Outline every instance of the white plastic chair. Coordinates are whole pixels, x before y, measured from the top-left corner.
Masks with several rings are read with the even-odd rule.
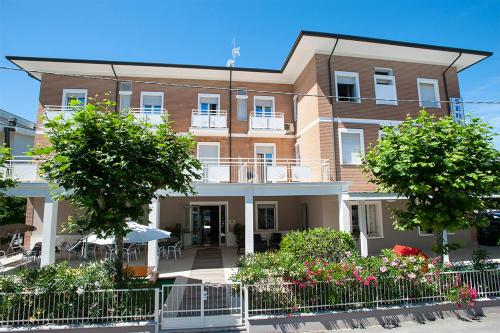
[[[170,255],[173,254],[175,261],[177,258],[177,253],[181,258],[181,253],[182,241],[179,241],[173,245],[168,246],[167,253],[167,259],[170,258]]]
[[[136,261],[138,259],[137,250],[137,244],[131,244],[128,248],[124,249],[123,253],[126,258],[127,262],[130,262],[130,258],[135,258]]]

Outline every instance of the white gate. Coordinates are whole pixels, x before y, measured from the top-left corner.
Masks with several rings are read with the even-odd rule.
[[[162,329],[179,329],[236,326],[242,326],[242,285],[239,283],[204,283],[200,284],[184,284],[164,285],[162,289],[162,302],[161,321]]]

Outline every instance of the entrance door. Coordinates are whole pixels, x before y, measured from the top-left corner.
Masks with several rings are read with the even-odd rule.
[[[200,206],[201,220],[201,228],[202,226],[201,235],[201,244],[205,246],[219,246],[219,235],[220,213],[219,215],[220,206]]]

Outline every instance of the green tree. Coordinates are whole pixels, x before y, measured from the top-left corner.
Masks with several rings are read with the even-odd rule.
[[[6,196],[4,191],[16,185],[16,180],[13,179],[7,176],[6,162],[13,157],[10,155],[10,149],[4,146],[0,146],[0,170],[3,170],[0,173],[0,225],[3,225],[17,223],[24,223],[25,218],[26,200],[25,198]]]
[[[117,284],[121,283],[123,259],[123,239],[127,232],[127,220],[143,221],[148,205],[157,194],[158,190],[166,189],[187,195],[193,193],[192,182],[199,177],[200,162],[190,155],[195,143],[189,135],[179,135],[171,129],[167,116],[161,124],[154,128],[149,124],[136,120],[133,115],[114,112],[115,103],[107,99],[100,101],[93,99],[85,107],[79,106],[71,119],[66,120],[59,116],[52,120],[46,119],[46,125],[50,146],[37,148],[34,153],[46,159],[40,166],[40,174],[59,189],[54,195],[56,199],[67,200],[73,205],[82,209],[84,213],[69,220],[67,224],[68,229],[84,233],[93,231],[102,236],[114,235],[117,251],[115,263]]]
[[[379,186],[379,190],[395,193],[408,199],[405,210],[393,209],[394,225],[398,230],[409,230],[419,227],[424,230],[432,230],[436,236],[437,247],[443,247],[442,233],[445,229],[450,231],[469,228],[483,223],[483,219],[474,218],[475,212],[480,212],[487,208],[487,197],[500,191],[500,154],[492,145],[493,134],[490,126],[478,119],[471,119],[462,125],[453,121],[450,116],[437,118],[427,114],[423,109],[416,119],[408,118],[398,127],[384,127],[383,132],[383,139],[367,153],[363,159],[364,171],[368,173],[371,181]]]

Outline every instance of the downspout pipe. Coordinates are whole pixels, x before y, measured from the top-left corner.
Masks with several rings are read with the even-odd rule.
[[[118,112],[118,105],[119,87],[119,80],[118,78],[113,64],[111,64],[111,66],[114,76],[116,80],[115,95],[115,112]]]
[[[333,95],[332,74],[331,63],[332,57],[339,41],[339,39],[336,39],[335,43],[329,56],[328,61],[328,66],[329,88],[329,93],[330,97],[329,97],[331,105],[332,122],[333,136],[333,165],[335,169],[335,181],[341,181],[340,168],[337,168],[336,160],[337,148],[336,150],[337,144],[337,128],[335,120],[334,104]]]
[[[232,154],[232,105],[232,67],[230,67],[229,70],[229,101],[228,105],[229,105],[228,109],[229,119],[229,127],[228,125],[229,131],[229,159],[231,162]]]
[[[442,73],[443,79],[444,84],[446,101],[449,101],[450,98],[449,93],[448,87],[446,74],[449,69],[457,62],[462,55],[462,52],[460,52],[458,56],[455,59]],[[447,114],[450,115],[451,113],[451,105],[450,103],[446,103],[448,104],[448,109]]]

